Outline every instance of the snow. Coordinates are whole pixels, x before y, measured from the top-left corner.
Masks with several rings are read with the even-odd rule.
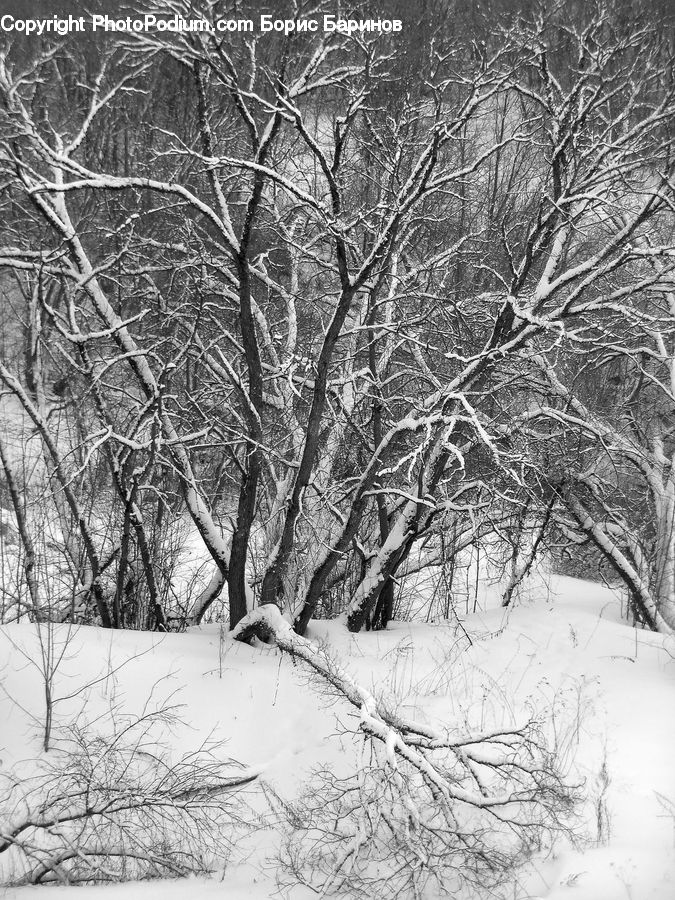
[[[461,625],[393,622],[386,631],[351,634],[338,622],[312,622],[307,637],[313,642],[324,642],[356,680],[375,696],[392,695],[401,714],[443,729],[498,726],[536,712],[550,716],[564,760],[585,785],[582,829],[588,841],[576,848],[561,844],[548,859],[535,859],[508,897],[555,900],[671,900],[675,895],[675,764],[675,642],[673,638],[631,628],[621,617],[620,599],[605,587],[557,576],[545,586],[532,579],[528,595],[506,611],[495,605],[464,617]],[[56,626],[54,643],[65,651],[54,682],[55,696],[66,698],[55,707],[55,725],[106,717],[113,704],[118,712],[137,713],[149,702],[177,704],[182,725],[172,730],[172,749],[181,754],[204,741],[223,742],[222,753],[254,769],[283,797],[293,798],[310,783],[312,769],[322,764],[342,773],[357,765],[364,737],[355,737],[359,712],[327,698],[302,666],[273,647],[237,643],[215,623],[176,636]],[[24,760],[41,758],[42,681],[34,663],[40,656],[35,626],[19,623],[0,628],[0,773]],[[201,900],[225,894],[229,900],[266,900],[277,892],[272,856],[279,835],[270,827],[243,838],[223,873],[161,884],[162,897]],[[159,895],[156,881],[115,886],[52,887],[55,900],[72,896],[85,900],[142,900]],[[45,888],[6,888],[6,900],[29,900]],[[314,894],[301,887],[291,890],[291,900],[304,900]],[[254,787],[251,802],[263,812],[263,795]],[[603,820],[601,843],[597,843],[598,814]],[[660,798],[672,804],[669,815]]]

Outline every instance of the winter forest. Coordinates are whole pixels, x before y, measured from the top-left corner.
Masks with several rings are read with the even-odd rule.
[[[55,896],[151,898],[160,890],[172,897],[287,898],[670,900],[675,896],[675,284],[675,15],[668,0],[389,0],[163,1],[13,4],[0,0],[0,628],[0,885],[17,900],[52,884]],[[141,17],[208,21],[212,28],[26,33],[10,24],[71,14]],[[324,15],[354,23],[401,22],[401,27],[323,28]],[[253,30],[217,30],[221,20],[255,23]],[[261,32],[260,15],[283,24]]]

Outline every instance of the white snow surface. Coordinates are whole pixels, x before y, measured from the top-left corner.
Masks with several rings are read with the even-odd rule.
[[[521,874],[508,897],[556,900],[673,900],[675,893],[675,640],[633,628],[620,617],[620,599],[605,587],[558,576],[510,610],[494,608],[463,617],[462,629],[455,623],[392,623],[386,631],[350,635],[339,622],[313,622],[307,637],[328,643],[345,667],[372,693],[393,693],[408,716],[449,726],[503,724],[533,708],[551,712],[569,763],[585,785],[584,827],[588,840],[584,847],[562,846]],[[207,739],[225,742],[223,753],[258,771],[283,797],[294,798],[309,781],[313,767],[324,764],[343,772],[356,765],[363,737],[355,737],[359,713],[339,703],[329,703],[302,668],[273,648],[236,643],[216,625],[207,625],[177,636],[56,626],[56,642],[66,648],[55,679],[55,695],[63,697],[100,678],[89,690],[55,706],[56,726],[104,717],[112,702],[122,712],[136,713],[150,700],[177,703],[184,726],[171,735],[178,754]],[[265,900],[276,895],[273,828],[246,836],[222,874],[173,881],[132,883],[108,886],[0,888],[6,900],[30,900],[46,892],[56,900],[135,900],[226,897],[230,900]],[[4,770],[41,754],[40,729],[43,699],[40,675],[31,661],[39,657],[35,625],[18,623],[0,628],[0,767]],[[605,796],[608,818],[605,839],[598,845],[596,824],[603,757],[608,777]],[[316,895],[301,887],[291,891],[291,900],[302,900]]]

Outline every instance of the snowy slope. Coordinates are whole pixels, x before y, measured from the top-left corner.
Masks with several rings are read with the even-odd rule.
[[[659,802],[659,795],[675,801],[675,645],[662,637],[630,628],[620,617],[619,602],[606,588],[560,577],[538,600],[505,612],[498,608],[466,617],[461,628],[451,624],[394,623],[387,632],[350,635],[338,623],[314,622],[309,637],[328,642],[342,661],[366,687],[393,694],[408,714],[429,722],[483,724],[505,722],[527,710],[549,711],[566,762],[586,786],[583,831],[590,842],[584,849],[560,848],[553,859],[537,860],[509,896],[580,900],[671,900],[675,895],[675,822]],[[110,711],[139,712],[147,702],[181,704],[178,713],[185,725],[172,732],[172,747],[177,753],[206,739],[225,742],[219,752],[257,770],[281,795],[292,798],[308,783],[312,767],[323,763],[343,772],[356,765],[361,738],[351,736],[356,723],[347,707],[327,703],[300,668],[274,650],[239,645],[212,624],[183,635],[155,635],[58,626],[55,645],[65,651],[55,678],[55,696],[77,695],[56,705],[55,724],[104,718]],[[40,756],[42,681],[34,663],[40,656],[34,626],[17,624],[0,630],[0,724],[1,767],[5,772],[21,760]],[[269,898],[276,890],[274,864],[265,862],[278,840],[273,829],[263,829],[241,840],[229,865],[220,876],[164,883],[160,891],[165,898]],[[51,888],[55,898],[149,898],[159,895],[156,882],[105,887]],[[47,888],[10,888],[3,896],[25,900]],[[291,895],[298,900],[315,895],[298,888]],[[253,792],[252,803],[262,812],[263,798]],[[101,678],[86,692],[78,689]]]

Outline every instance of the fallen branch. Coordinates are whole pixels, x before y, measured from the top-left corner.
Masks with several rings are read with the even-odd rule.
[[[299,804],[286,805],[291,830],[282,862],[293,878],[323,893],[338,888],[360,894],[382,889],[381,865],[392,864],[386,882],[391,896],[416,895],[430,877],[445,885],[451,870],[462,879],[480,884],[512,869],[544,841],[545,834],[569,829],[568,822],[573,806],[573,791],[557,769],[555,753],[547,748],[540,722],[532,719],[517,727],[467,734],[438,729],[394,713],[392,704],[377,698],[354,679],[326,650],[297,635],[275,605],[265,605],[247,616],[231,633],[236,640],[273,642],[283,652],[307,665],[335,694],[359,712],[358,729],[373,743],[374,757],[352,776],[340,780],[330,770],[319,774],[320,781]]]

